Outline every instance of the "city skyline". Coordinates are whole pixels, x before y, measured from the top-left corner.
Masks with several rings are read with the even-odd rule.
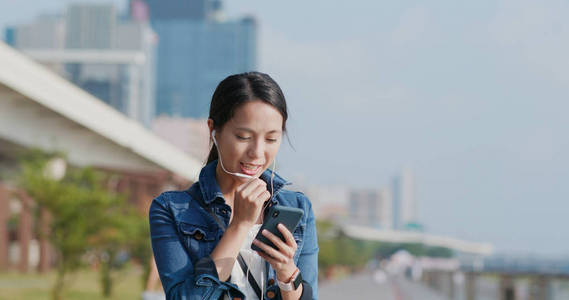
[[[67,5],[64,15],[40,15],[28,22],[11,26],[5,29],[6,42],[67,79],[99,99],[131,118],[150,128],[155,112],[155,48],[158,39],[147,23],[119,19],[115,4],[76,3]]]
[[[564,134],[569,126],[564,113],[568,109],[567,66],[565,55],[569,49],[569,27],[565,17],[569,10],[568,4],[552,1],[541,3],[508,1],[465,3],[459,4],[448,1],[426,4],[418,2],[402,3],[339,3],[325,14],[317,14],[324,4],[320,2],[298,5],[257,1],[245,1],[237,3],[224,2],[229,17],[253,13],[259,20],[259,69],[272,75],[285,91],[291,112],[288,126],[295,153],[285,143],[279,155],[280,173],[289,179],[304,178],[308,183],[368,187],[388,182],[394,171],[409,163],[415,171],[419,220],[429,232],[494,243],[499,252],[515,252],[559,255],[569,252],[568,231],[565,221],[569,194],[564,187],[569,175],[568,143]],[[1,25],[31,16],[32,8],[24,8],[13,16],[0,14]],[[33,13],[52,11],[62,3],[39,2]],[[15,7],[13,2],[1,1],[1,8]]]

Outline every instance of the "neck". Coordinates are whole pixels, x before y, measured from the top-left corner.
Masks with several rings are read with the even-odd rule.
[[[233,201],[235,192],[238,186],[242,184],[238,179],[231,175],[226,173],[221,167],[220,163],[218,163],[216,169],[216,179],[222,193],[228,205],[233,208]]]

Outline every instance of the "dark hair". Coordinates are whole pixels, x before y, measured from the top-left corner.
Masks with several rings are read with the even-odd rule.
[[[268,75],[260,72],[248,72],[229,76],[219,83],[212,97],[209,114],[209,118],[213,120],[213,127],[219,131],[233,116],[237,108],[249,101],[259,100],[271,105],[277,109],[281,114],[283,118],[282,130],[286,133],[286,122],[288,115],[286,103],[284,95],[278,84]],[[217,159],[218,155],[217,148],[214,144],[208,156],[207,163]]]

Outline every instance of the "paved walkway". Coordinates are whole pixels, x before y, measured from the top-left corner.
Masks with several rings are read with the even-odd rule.
[[[372,274],[360,274],[339,281],[322,283],[319,286],[319,299],[330,300],[351,299],[349,300],[364,299],[391,300],[448,300],[447,298],[420,283],[410,281],[403,278],[389,278],[380,283],[373,280]]]

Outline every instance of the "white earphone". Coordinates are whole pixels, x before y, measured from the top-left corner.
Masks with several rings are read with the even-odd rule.
[[[212,130],[212,133],[211,133],[213,141],[216,147],[218,154],[218,159],[223,170],[224,171],[229,174],[239,177],[250,179],[254,179],[256,177],[240,173],[236,173],[227,171],[224,166],[222,161],[220,152],[215,136],[215,130]],[[272,169],[270,182],[271,188],[271,199],[274,195],[274,189],[273,182],[276,166],[276,158],[275,158],[273,163],[273,167]],[[263,209],[270,203],[270,201],[267,201],[264,208]]]
[[[219,160],[222,168],[226,173],[239,177],[251,179],[255,178],[252,176],[240,173],[235,173],[227,171],[224,167],[223,162],[222,162],[220,153],[215,136],[215,129],[214,131],[213,129],[212,134],[213,141],[216,146],[218,153]]]
[[[222,161],[220,152],[215,136],[215,130],[212,130],[212,133],[211,133],[213,141],[216,146],[218,153],[218,158],[221,166],[223,170],[224,171],[229,174],[239,177],[251,179],[255,178],[254,176],[246,175],[246,174],[230,172],[226,170],[224,166]],[[274,160],[272,172],[271,177],[271,190],[272,188],[272,183],[276,166],[276,157]]]

